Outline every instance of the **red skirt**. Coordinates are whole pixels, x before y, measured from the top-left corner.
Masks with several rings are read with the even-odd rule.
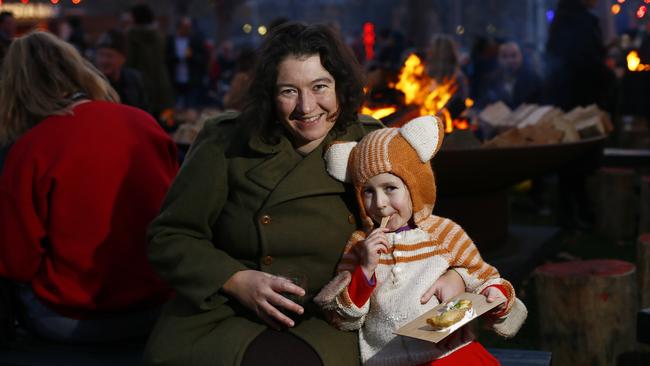
[[[442,358],[418,365],[421,366],[454,366],[458,365],[469,366],[499,366],[500,362],[492,355],[477,341],[472,341],[471,343]]]

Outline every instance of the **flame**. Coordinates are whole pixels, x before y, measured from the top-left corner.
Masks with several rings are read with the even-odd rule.
[[[389,107],[376,109],[372,109],[365,106],[363,106],[360,113],[370,115],[375,118],[380,119],[395,113],[396,109],[396,107]]]
[[[459,87],[454,79],[446,80],[439,84],[427,75],[425,66],[421,59],[415,54],[410,54],[407,58],[399,74],[398,82],[394,85],[389,85],[390,87],[401,91],[404,95],[404,104],[407,106],[419,106],[419,115],[437,115],[442,118],[444,123],[446,132],[451,132],[455,129],[465,129],[470,127],[466,120],[456,121],[452,120],[450,113],[445,107]],[[369,114],[376,118],[381,118],[389,116],[397,110],[397,107],[385,107],[378,109],[374,109],[364,106],[360,113]],[[473,105],[473,101],[467,97],[465,105],[468,109]]]
[[[630,71],[646,71],[650,70],[650,65],[644,64],[642,64],[637,51],[633,50],[628,53],[628,54],[626,58],[627,60],[627,66]]]

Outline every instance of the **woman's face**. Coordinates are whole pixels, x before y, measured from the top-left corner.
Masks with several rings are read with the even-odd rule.
[[[336,93],[334,77],[322,66],[319,55],[297,57],[292,55],[287,57],[279,64],[275,98],[278,117],[292,135],[294,145],[299,152],[306,154],[314,150],[324,139],[335,124],[338,111],[338,103]]]

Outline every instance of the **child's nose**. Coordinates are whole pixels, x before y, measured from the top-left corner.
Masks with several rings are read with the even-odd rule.
[[[376,204],[378,208],[381,208],[386,207],[388,203],[388,199],[385,194],[381,193],[378,193],[376,196]]]

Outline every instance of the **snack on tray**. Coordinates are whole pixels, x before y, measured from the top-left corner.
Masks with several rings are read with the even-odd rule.
[[[444,311],[438,315],[427,319],[426,320],[428,324],[437,329],[447,328],[451,326],[464,318],[467,312],[471,310],[472,304],[470,300],[463,299],[455,302],[451,302],[447,304]]]

